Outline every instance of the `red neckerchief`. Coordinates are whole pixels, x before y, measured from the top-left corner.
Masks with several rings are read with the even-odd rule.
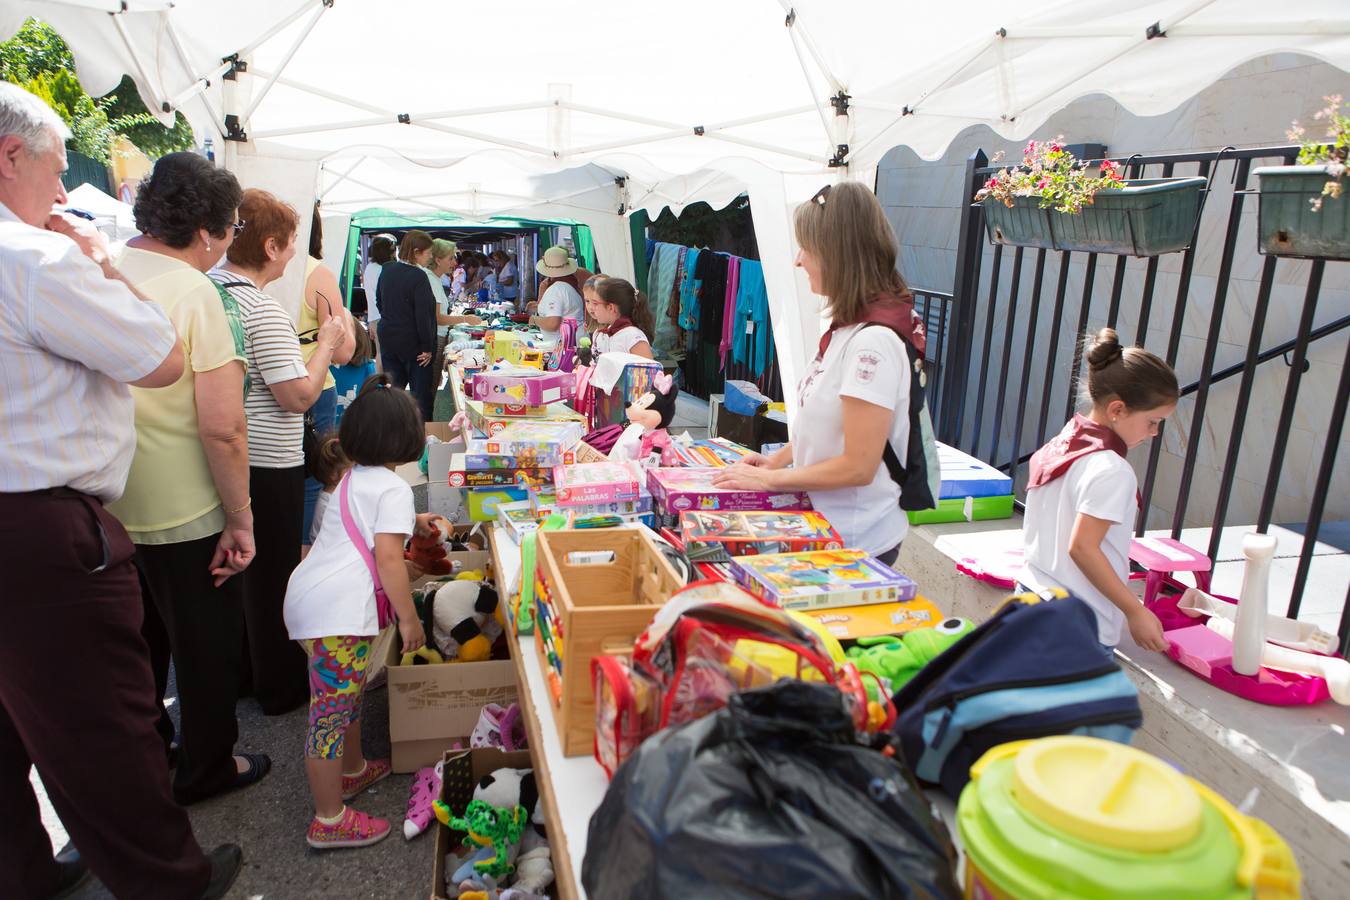
[[[1028,490],[1048,484],[1066,473],[1075,461],[1090,454],[1103,451],[1114,451],[1125,459],[1128,448],[1115,431],[1080,414],[1075,414],[1058,435],[1035,453],[1030,460],[1030,473]]]
[[[627,317],[621,317],[605,328],[600,330],[600,332],[612,337],[624,329],[635,324]]]
[[[883,293],[869,301],[860,320],[848,325],[874,323],[888,327],[913,346],[920,356],[925,352],[926,338],[923,320],[915,310],[911,293],[906,290],[903,294]],[[843,323],[834,322],[820,340],[818,358],[823,358],[835,330],[847,326]]]

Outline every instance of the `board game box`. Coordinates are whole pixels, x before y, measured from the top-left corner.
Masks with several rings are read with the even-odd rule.
[[[692,562],[726,562],[735,557],[742,556],[842,549],[843,540],[822,514],[813,511],[797,512],[727,512],[687,511],[680,514],[680,533],[687,555]]]
[[[688,510],[754,511],[794,511],[811,509],[809,497],[805,492],[788,492],[776,493],[734,490],[714,486],[711,481],[723,469],[711,467],[673,467],[648,469],[648,487],[659,509],[672,516]]]
[[[573,451],[581,439],[583,425],[579,422],[548,422],[533,420],[522,420],[511,423],[496,434],[488,437],[468,440],[466,448],[466,465],[469,457],[481,455],[513,457],[518,467],[543,468],[562,465],[566,453]]]
[[[732,573],[737,583],[769,602],[786,609],[803,610],[899,602],[913,600],[918,588],[911,579],[879,562],[862,550],[845,549],[739,557],[732,559]]]
[[[554,469],[544,468],[522,467],[509,468],[494,466],[478,469],[467,467],[465,454],[454,454],[451,458],[448,477],[448,483],[453,487],[511,486],[523,481],[534,483],[552,482]]]
[[[553,471],[553,481],[558,503],[564,506],[574,506],[598,503],[635,500],[639,497],[642,480],[641,473],[633,466],[620,462],[598,462],[556,467]]]
[[[583,426],[586,418],[564,403],[555,403],[548,405],[542,415],[533,417],[509,416],[494,416],[487,411],[487,404],[481,401],[466,400],[466,415],[473,429],[478,433],[489,436],[495,436],[510,426],[525,423],[544,423],[573,422]]]

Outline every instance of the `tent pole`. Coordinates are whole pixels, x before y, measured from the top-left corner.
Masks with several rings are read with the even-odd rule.
[[[519,150],[527,153],[549,157],[553,157],[552,153],[544,148],[503,138],[499,138],[479,132],[456,128],[436,122],[414,120],[408,123],[422,128],[434,130],[487,143]]]
[[[828,83],[833,93],[846,92],[846,88],[834,75],[825,62],[809,33],[800,23],[797,14],[791,4],[791,0],[780,0],[780,5],[788,15],[787,26],[793,34],[799,34],[803,43],[810,54],[820,72]],[[803,61],[804,72],[806,67]]]
[[[242,123],[250,123],[252,114],[256,111],[271,89],[279,76],[284,70],[313,30],[319,20],[330,6],[321,2],[283,57],[280,64],[266,81],[241,119]]]
[[[365,156],[361,156],[339,177],[320,192],[318,199],[322,200],[323,198],[343,181],[359,166],[368,158]],[[321,161],[320,166],[320,172],[325,171],[325,164]]]
[[[688,131],[690,127],[669,121],[652,119],[640,116],[564,101],[558,105],[573,111],[660,128]]]
[[[162,93],[159,87],[151,81],[142,62],[133,45],[121,15],[115,14],[110,17],[129,55],[134,63],[142,85],[151,92],[154,103],[146,105],[151,109],[160,109],[163,101]],[[165,11],[161,16],[168,16]]]
[[[166,112],[176,111],[189,100],[206,90],[212,82],[218,79],[232,68],[234,64],[230,61],[223,64],[217,68],[199,78],[188,88],[176,96],[167,101],[169,108]]]
[[[266,32],[236,52],[240,59],[249,56],[259,47],[283,31],[307,13],[305,7],[301,6],[296,9],[294,13],[279,22]],[[314,0],[321,6],[327,6],[326,0]]]
[[[106,13],[110,15],[120,15],[126,13],[125,5],[118,0],[46,0],[53,5],[66,6]],[[146,13],[150,12],[163,13],[170,11],[174,4],[165,0],[159,3],[149,2],[138,3],[134,13]]]
[[[249,133],[252,140],[259,140],[294,135],[314,134],[358,128],[389,123],[396,121],[395,117],[391,114],[371,118],[289,128],[280,128]]]

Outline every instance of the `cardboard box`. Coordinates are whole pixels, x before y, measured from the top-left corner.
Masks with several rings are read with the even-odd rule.
[[[448,422],[425,422],[425,432],[428,437],[436,437],[439,441],[428,445],[427,457],[428,461],[427,474],[428,482],[433,484],[447,482],[450,469],[452,456],[457,453],[463,453],[465,448],[463,434],[458,431],[452,431]]]
[[[513,662],[509,659],[435,665],[400,666],[401,644],[395,629],[384,656],[387,673],[389,722],[394,772],[409,773],[435,762],[457,741],[465,744],[477,723],[483,706],[493,702],[507,706],[518,698]],[[451,554],[468,568],[483,568],[489,564],[491,554],[485,550]],[[432,579],[419,579],[417,586],[425,585]]]
[[[452,486],[445,482],[433,482],[428,485],[428,512],[442,516],[454,524],[471,524],[465,502],[465,489]]]
[[[936,508],[926,510],[908,511],[907,516],[911,525],[933,524],[974,521],[1007,519],[1012,517],[1014,510],[1014,496],[1010,494],[1005,496],[940,499]]]
[[[483,777],[501,768],[534,768],[530,752],[526,750],[509,753],[495,748],[477,748],[472,750],[448,751],[444,755],[443,779],[441,799],[451,808],[453,814],[462,814],[472,797],[472,790]],[[465,835],[437,822],[431,896],[435,900],[447,900],[448,892],[445,883],[447,872],[447,855],[453,853],[464,859],[469,851],[462,843]]]

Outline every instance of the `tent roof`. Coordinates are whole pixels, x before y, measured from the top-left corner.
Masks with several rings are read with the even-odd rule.
[[[664,176],[718,170],[724,157],[750,158],[778,171],[828,173],[835,155],[864,170],[893,146],[906,144],[925,157],[938,157],[959,130],[983,122],[1008,138],[1024,138],[1069,101],[1089,93],[1107,93],[1137,115],[1165,113],[1236,65],[1266,53],[1292,50],[1350,69],[1350,10],[1344,0],[1156,0],[1086,9],[1076,0],[1056,0],[1035,13],[1018,13],[993,0],[962,0],[959,17],[942,5],[858,0],[689,0],[675,7],[646,0],[593,0],[571,11],[544,0],[515,0],[508,15],[471,23],[443,0],[402,0],[378,4],[325,0],[19,0],[0,9],[0,32],[10,33],[29,13],[51,20],[75,49],[80,78],[93,93],[106,92],[130,71],[150,109],[180,108],[199,123],[223,130],[224,114],[234,114],[249,137],[332,158],[354,158],[370,147],[390,148],[406,160],[435,160],[442,167],[476,154],[505,149],[554,171],[594,162],[622,174],[634,162]],[[249,68],[230,81],[221,78],[230,54],[242,54]],[[848,117],[837,116],[831,98],[848,95]]]

